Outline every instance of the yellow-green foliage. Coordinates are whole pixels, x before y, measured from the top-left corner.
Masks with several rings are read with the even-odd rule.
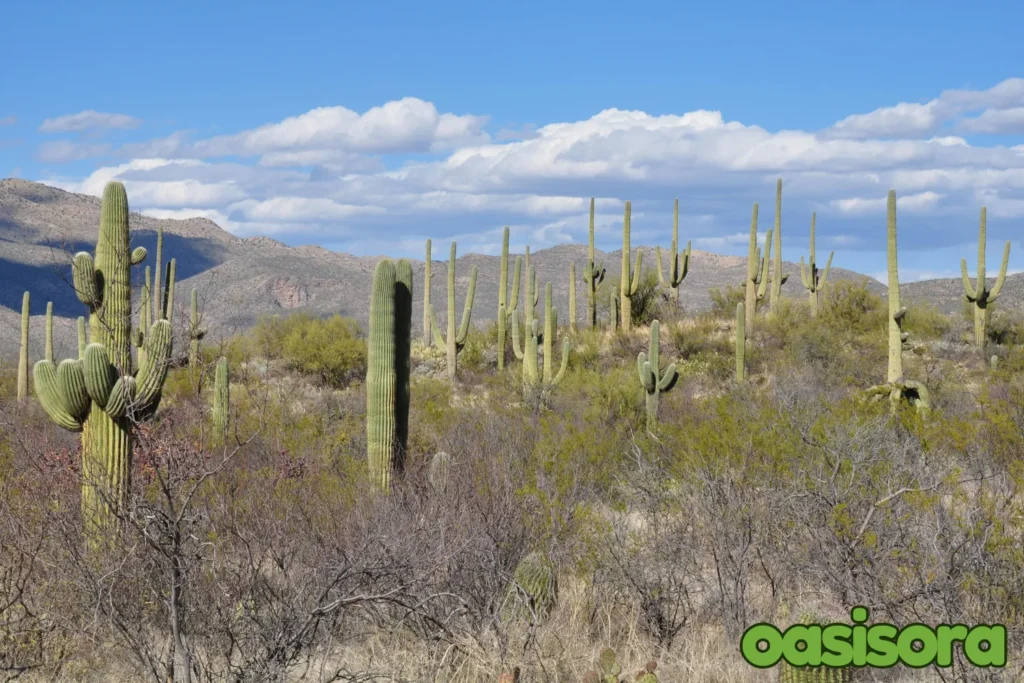
[[[745,301],[745,288],[741,286],[728,285],[723,292],[720,288],[713,288],[709,289],[709,294],[712,301],[712,312],[718,316],[731,319],[735,315],[736,305]]]
[[[908,311],[904,325],[904,330],[910,333],[911,338],[919,341],[926,340],[932,340],[940,338],[950,329],[951,325],[949,318],[929,302],[919,302],[907,306]]]
[[[306,313],[297,313],[285,318],[275,317],[262,319],[252,334],[257,352],[273,359],[279,358],[285,361],[289,367],[303,374],[314,376],[329,386],[339,388],[344,387],[365,373],[366,363],[366,344],[355,321],[337,314],[325,319],[316,318]]]

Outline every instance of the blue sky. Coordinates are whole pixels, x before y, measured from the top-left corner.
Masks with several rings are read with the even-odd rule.
[[[295,2],[49,3],[44,11],[20,2],[5,8],[0,40],[0,77],[0,176],[16,175],[95,195],[114,176],[126,182],[133,208],[160,216],[206,215],[238,235],[269,234],[290,244],[315,243],[348,252],[421,256],[422,240],[459,238],[461,251],[495,252],[503,224],[511,225],[516,246],[586,241],[586,198],[598,196],[599,247],[618,248],[622,200],[634,200],[634,243],[668,244],[672,198],[680,198],[682,237],[711,252],[744,254],[751,203],[761,203],[761,230],[771,227],[775,177],[784,178],[784,257],[795,261],[806,249],[810,212],[818,211],[818,250],[837,249],[834,264],[874,274],[884,270],[884,195],[893,186],[901,198],[900,241],[903,278],[956,274],[960,256],[973,257],[979,207],[989,206],[989,261],[997,261],[1004,240],[1013,239],[1012,267],[1024,261],[1024,79],[1024,47],[1016,31],[1024,17],[1018,3],[904,2],[644,3]]]

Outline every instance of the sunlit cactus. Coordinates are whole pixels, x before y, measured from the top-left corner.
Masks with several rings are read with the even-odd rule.
[[[772,230],[768,231],[765,240],[764,253],[757,245],[758,204],[754,203],[750,231],[747,266],[747,275],[745,283],[745,303],[746,331],[748,335],[753,331],[758,303],[764,299],[769,279],[769,266],[771,255]]]
[[[46,307],[45,330],[45,335],[44,358],[52,362],[54,356],[53,339],[53,302],[48,302]]]
[[[206,334],[206,329],[202,327],[198,309],[197,291],[194,287],[191,292],[191,301],[188,334],[190,342],[188,363],[190,368],[196,368],[200,365],[201,359],[201,342]]]
[[[498,334],[497,362],[499,371],[504,369],[505,357],[507,346],[507,329],[509,317],[517,314],[522,260],[520,256],[516,257],[511,296],[508,292],[508,265],[509,229],[506,225],[503,232],[503,241],[499,280],[499,297],[497,322]]]
[[[597,326],[597,291],[605,277],[605,269],[603,264],[595,265],[595,200],[591,197],[590,204],[589,236],[587,264],[582,277],[587,286],[587,299],[589,324],[592,328]]]
[[[19,358],[17,380],[17,400],[21,402],[25,401],[28,395],[28,356],[30,317],[30,294],[27,290],[23,295],[21,319]]]
[[[569,322],[570,330],[574,335],[577,331],[577,318],[576,295],[576,271],[575,262],[570,262],[569,287]]]
[[[806,266],[802,256],[800,262],[802,284],[809,291],[811,316],[816,316],[818,312],[819,300],[819,293],[826,285],[833,257],[834,251],[830,252],[824,271],[820,276],[816,262],[815,233],[816,214],[812,213],[810,233],[810,240],[808,262]]]
[[[678,252],[678,239],[679,205],[678,199],[675,199],[674,206],[673,231],[668,264],[668,272],[667,277],[662,270],[662,262],[660,246],[656,248],[657,260],[657,271],[660,284],[664,287],[668,287],[673,298],[678,302],[679,296],[679,287],[688,273],[691,251],[691,242],[688,241],[686,248],[683,252]]]
[[[675,384],[678,377],[675,364],[671,364],[661,374],[660,365],[660,322],[656,320],[651,323],[649,349],[648,353],[640,352],[637,359],[638,373],[641,383],[646,395],[646,412],[648,429],[653,428],[658,419],[658,412],[661,393],[669,391]]]
[[[524,557],[517,566],[506,599],[505,618],[510,619],[526,617],[531,623],[539,623],[547,619],[556,605],[558,598],[558,584],[556,570],[550,560],[540,553],[534,552]]]
[[[629,330],[631,326],[631,309],[632,297],[638,292],[641,275],[642,250],[637,250],[635,263],[631,278],[630,264],[631,202],[626,200],[623,225],[623,245],[621,259],[620,285],[619,289],[620,301],[620,325],[623,330]]]
[[[213,444],[219,446],[226,444],[230,418],[230,385],[228,361],[226,357],[221,357],[216,364],[214,385],[212,414],[213,422]]]
[[[431,320],[434,330],[435,342],[439,348],[445,348],[447,353],[447,373],[449,380],[454,382],[457,371],[457,356],[464,347],[469,331],[478,271],[476,265],[472,268],[469,286],[466,295],[461,325],[456,329],[456,242],[452,241],[450,249],[450,257],[448,267],[447,307],[448,311],[447,328],[447,335],[443,336],[437,323],[436,314],[431,306]]]
[[[781,287],[788,281],[788,276],[783,274],[782,267],[781,205],[782,193],[782,181],[780,177],[777,181],[774,234],[774,258],[771,277],[770,314],[774,315],[778,313],[781,300]]]
[[[741,302],[737,304],[736,315],[736,324],[735,359],[736,363],[735,378],[738,384],[744,382],[746,377],[745,357],[746,341],[746,337],[744,311],[744,303]]]
[[[424,292],[423,315],[423,342],[428,348],[433,342],[433,338],[431,330],[431,320],[430,316],[431,306],[431,289],[432,271],[431,240],[427,238],[424,271]]]
[[[982,206],[980,217],[978,258],[977,285],[971,285],[965,258],[961,262],[962,277],[966,301],[973,304],[975,340],[975,345],[979,351],[983,352],[987,341],[987,325],[990,312],[989,308],[998,298],[1006,278],[1011,242],[1006,240],[1001,264],[996,282],[990,291],[987,286],[986,268],[987,208]]]

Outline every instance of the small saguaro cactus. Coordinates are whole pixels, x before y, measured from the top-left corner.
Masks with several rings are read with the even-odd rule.
[[[745,330],[744,303],[741,302],[737,304],[736,313],[736,336],[735,345],[736,367],[735,376],[737,383],[741,383],[745,381],[746,372],[745,363],[746,334]]]
[[[688,241],[686,248],[683,252],[678,252],[678,241],[679,203],[677,198],[674,204],[673,232],[669,256],[668,273],[667,278],[662,269],[661,248],[656,246],[657,262],[657,268],[659,281],[662,286],[668,286],[674,299],[678,302],[679,296],[679,287],[688,273],[691,251],[691,242]]]
[[[28,397],[28,354],[30,319],[30,294],[27,290],[23,295],[21,322],[21,333],[17,382],[17,401],[22,402]]]
[[[447,277],[447,304],[448,312],[446,337],[442,336],[437,322],[435,310],[431,307],[431,320],[434,330],[435,343],[441,348],[447,348],[447,373],[450,381],[455,382],[457,365],[457,356],[461,351],[465,344],[469,331],[478,270],[476,266],[472,268],[470,281],[465,300],[461,325],[456,331],[456,277],[455,273],[456,263],[456,242],[452,241],[450,249],[450,256]]]
[[[670,364],[662,375],[660,368],[660,322],[655,320],[651,323],[650,332],[649,353],[639,352],[637,362],[640,381],[646,394],[646,409],[648,430],[657,423],[660,394],[671,390],[678,378],[675,364]]]
[[[642,250],[638,249],[636,255],[635,263],[631,278],[630,266],[631,202],[626,200],[625,205],[623,227],[623,244],[621,260],[620,286],[619,290],[620,298],[620,325],[623,330],[631,330],[631,307],[632,297],[638,292],[641,275]]]
[[[771,254],[772,230],[768,232],[765,239],[765,245],[763,254],[757,243],[758,204],[754,203],[753,208],[750,232],[747,268],[747,276],[745,284],[745,310],[747,335],[752,332],[758,303],[764,299],[769,279],[768,270]]]
[[[505,616],[513,619],[525,614],[531,622],[538,623],[546,619],[557,604],[558,596],[558,584],[556,571],[550,560],[540,553],[534,552],[525,556],[516,567],[506,600]]]
[[[90,308],[89,343],[82,353],[83,336],[80,332],[80,360],[64,359],[57,365],[47,359],[36,363],[33,370],[39,403],[58,427],[82,432],[83,483],[82,496],[83,518],[90,529],[108,527],[116,513],[127,505],[130,489],[132,438],[135,421],[148,414],[157,403],[170,361],[172,346],[170,321],[163,319],[155,321],[144,336],[132,333],[131,283],[130,268],[146,259],[145,248],[129,249],[129,213],[125,187],[119,182],[110,182],[104,187],[99,234],[95,257],[84,251],[74,256],[72,274],[77,297]],[[138,372],[132,373],[132,342],[140,342]],[[173,284],[173,266],[168,279]]]
[[[431,307],[430,297],[431,292],[432,268],[431,245],[431,240],[427,238],[424,271],[424,292],[423,315],[423,342],[428,348],[433,342],[433,338],[431,330],[431,319],[430,315]]]
[[[609,312],[608,329],[613,332],[618,328],[618,320],[617,311],[619,300],[617,288],[609,288]]]
[[[552,305],[552,286],[547,282],[545,292],[544,329],[541,333],[539,320],[534,319],[525,334],[524,347],[521,351],[518,347],[519,332],[517,319],[513,318],[513,333],[517,355],[523,362],[523,375],[524,383],[527,387],[540,385],[547,387],[557,385],[562,379],[566,371],[570,348],[568,337],[563,340],[563,350],[560,368],[557,374],[553,374],[553,344],[557,331],[557,310]],[[543,365],[541,369],[538,362],[539,348],[543,344]]]
[[[887,396],[895,407],[902,398],[907,399],[921,414],[927,414],[930,410],[930,395],[926,387],[920,382],[907,380],[903,377],[902,353],[907,344],[909,333],[902,331],[907,309],[901,306],[899,285],[897,251],[896,194],[894,190],[890,190],[887,201],[888,310],[888,362],[887,383],[868,388],[867,395],[874,400]]]
[[[367,442],[368,462],[372,479],[382,491],[389,492],[393,472],[400,471],[403,466],[408,434],[409,382],[412,299],[412,269],[408,261],[402,260],[397,264],[385,258],[377,264],[373,278],[370,309],[366,386],[367,392]]]
[[[570,330],[574,335],[577,331],[577,317],[576,294],[576,271],[575,262],[570,262],[569,285],[569,310]]]
[[[54,353],[53,344],[53,303],[48,301],[46,310],[45,329],[45,337],[44,356],[46,360],[52,361]]]
[[[990,305],[997,299],[1005,281],[1011,245],[1010,241],[1006,241],[1001,264],[995,284],[991,290],[987,289],[986,272],[986,257],[987,211],[986,207],[982,207],[980,216],[977,285],[972,287],[968,273],[966,260],[962,258],[961,265],[962,277],[966,301],[973,304],[975,337],[975,345],[979,351],[983,352],[987,341],[987,325]]]
[[[499,371],[504,369],[505,354],[507,346],[507,326],[509,317],[517,314],[520,282],[520,274],[522,262],[521,257],[516,257],[511,295],[508,294],[508,265],[509,229],[506,225],[503,234],[503,242],[500,266],[498,315],[497,320],[498,334],[497,362]]]
[[[603,264],[595,265],[595,200],[591,197],[590,204],[589,236],[587,264],[583,274],[583,279],[587,286],[588,318],[592,328],[597,327],[597,291],[605,277],[605,269]]]
[[[772,280],[770,300],[771,304],[770,314],[774,315],[780,310],[778,305],[781,301],[781,287],[788,281],[788,276],[782,274],[782,251],[781,218],[782,180],[780,177],[777,181],[774,234],[774,258],[771,276]]]
[[[201,342],[206,334],[206,329],[202,327],[198,309],[198,304],[197,291],[194,287],[191,292],[191,300],[189,324],[189,337],[190,341],[188,362],[190,368],[197,368],[201,361]]]
[[[808,262],[805,266],[804,257],[800,261],[802,285],[809,291],[811,316],[817,316],[819,300],[819,292],[825,287],[831,264],[835,251],[830,252],[823,274],[819,277],[816,260],[815,237],[815,231],[816,214],[812,212]]]
[[[212,416],[213,420],[213,443],[219,446],[226,443],[229,426],[230,414],[230,387],[228,362],[227,358],[222,356],[216,364],[215,373]]]

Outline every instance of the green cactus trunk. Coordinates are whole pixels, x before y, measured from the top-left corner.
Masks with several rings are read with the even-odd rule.
[[[977,280],[976,286],[971,285],[967,269],[966,260],[962,258],[961,265],[962,277],[966,301],[973,304],[975,345],[979,352],[984,352],[987,341],[987,325],[991,309],[990,305],[994,303],[1001,291],[1007,274],[1008,261],[1011,245],[1010,240],[1005,243],[1002,261],[995,284],[991,290],[987,289],[986,270],[987,217],[987,208],[982,206],[980,218]]]
[[[221,357],[218,361],[215,369],[214,398],[212,413],[213,421],[213,441],[215,446],[223,446],[227,441],[227,436],[229,428],[230,410],[230,394],[229,371],[227,358]]]
[[[87,345],[86,322],[85,317],[81,316],[77,320],[78,355],[78,360],[84,360]]]
[[[836,668],[823,666],[815,667],[795,667],[782,660],[779,671],[779,683],[853,683],[853,670],[849,668]]]
[[[566,371],[570,348],[570,343],[568,339],[563,339],[563,351],[560,368],[557,375],[553,374],[553,364],[554,360],[553,351],[554,344],[557,334],[557,310],[552,304],[552,285],[547,282],[545,293],[545,309],[543,343],[544,352],[543,369],[543,375],[542,379],[545,386],[553,386],[559,384]]]
[[[679,287],[688,273],[692,245],[689,241],[685,250],[681,254],[678,250],[679,203],[677,198],[674,203],[674,214],[672,239],[669,256],[668,275],[663,274],[660,246],[656,248],[657,270],[660,286],[669,288],[673,299],[678,302],[679,298]]]
[[[584,272],[584,280],[587,284],[587,299],[589,324],[593,328],[597,328],[597,291],[605,276],[605,269],[603,265],[595,266],[595,200],[591,197],[590,204],[589,237],[587,266]]]
[[[671,364],[662,375],[660,369],[660,322],[656,320],[651,323],[650,334],[649,353],[640,352],[637,359],[638,373],[641,383],[646,395],[646,404],[647,426],[649,430],[653,429],[658,419],[659,406],[661,393],[669,391],[674,385],[678,377],[675,364]]]
[[[473,267],[465,301],[461,325],[456,330],[456,241],[451,243],[447,277],[448,286],[447,291],[448,315],[446,337],[442,337],[436,318],[436,314],[431,307],[431,320],[434,331],[435,343],[441,348],[445,348],[447,357],[447,372],[449,380],[454,382],[457,374],[457,356],[464,347],[469,332],[471,316],[478,271],[477,266]]]
[[[532,623],[539,623],[545,621],[557,604],[558,598],[558,584],[556,571],[552,563],[540,553],[534,552],[524,557],[516,567],[512,583],[509,588],[502,620],[508,621],[525,617]]]
[[[609,330],[613,332],[617,329],[618,325],[617,315],[618,299],[618,293],[614,288],[609,291]]]
[[[431,240],[427,238],[424,271],[424,292],[423,315],[423,343],[429,348],[433,342],[433,338],[431,328],[431,319],[430,315],[431,305],[430,301],[432,273]]]
[[[825,287],[834,254],[834,250],[830,254],[823,273],[819,278],[816,260],[815,237],[816,214],[812,212],[808,263],[806,267],[802,256],[800,263],[802,285],[809,291],[811,317],[817,317],[819,302],[819,292]]]
[[[21,332],[17,381],[17,401],[22,402],[27,399],[29,387],[28,384],[28,354],[30,319],[30,294],[27,290],[23,295],[22,311],[21,316]]]
[[[735,345],[736,367],[735,376],[737,383],[744,383],[746,374],[745,365],[746,335],[745,328],[745,316],[744,305],[742,302],[737,304],[736,315],[736,336]]]
[[[405,259],[400,259],[396,264],[395,308],[396,312],[395,330],[396,362],[396,432],[398,443],[393,468],[399,472],[404,470],[409,430],[409,416],[411,400],[411,359],[414,277],[411,263]]]
[[[747,270],[747,276],[745,284],[745,323],[747,335],[752,333],[755,323],[755,319],[758,303],[764,299],[769,279],[769,265],[771,256],[771,243],[773,231],[769,231],[766,237],[763,255],[757,244],[757,229],[759,204],[755,203],[753,207],[750,231]]]
[[[642,251],[638,249],[634,269],[631,278],[630,266],[631,201],[626,201],[625,205],[623,227],[623,243],[621,261],[620,288],[620,325],[623,330],[631,330],[631,299],[637,292],[639,287],[642,256]]]
[[[45,330],[45,337],[44,356],[46,360],[53,361],[54,354],[53,341],[53,303],[48,301],[46,309]]]
[[[774,257],[772,273],[771,296],[770,300],[771,306],[769,314],[773,316],[778,313],[782,299],[781,288],[787,278],[783,275],[782,268],[781,206],[782,192],[782,181],[780,177],[777,182],[774,234]]]
[[[508,279],[508,265],[509,229],[506,225],[503,232],[503,242],[499,281],[499,299],[497,323],[498,329],[498,337],[497,360],[499,372],[504,369],[507,346],[507,333],[509,316],[516,314],[518,309],[519,290],[520,284],[521,257],[516,257],[511,296],[507,293]]]
[[[199,368],[202,360],[201,349],[201,342],[206,335],[206,331],[201,325],[198,309],[197,291],[194,287],[191,292],[191,298],[189,326],[189,337],[190,339],[188,363],[190,368],[195,369]]]
[[[888,271],[888,364],[887,381],[892,384],[903,377],[902,364],[902,350],[904,339],[902,331],[902,320],[906,312],[900,305],[900,298],[897,251],[896,195],[892,189],[887,196],[887,249]]]
[[[576,273],[575,262],[570,262],[569,289],[569,316],[570,332],[574,334],[577,332],[577,318],[576,295]]]

